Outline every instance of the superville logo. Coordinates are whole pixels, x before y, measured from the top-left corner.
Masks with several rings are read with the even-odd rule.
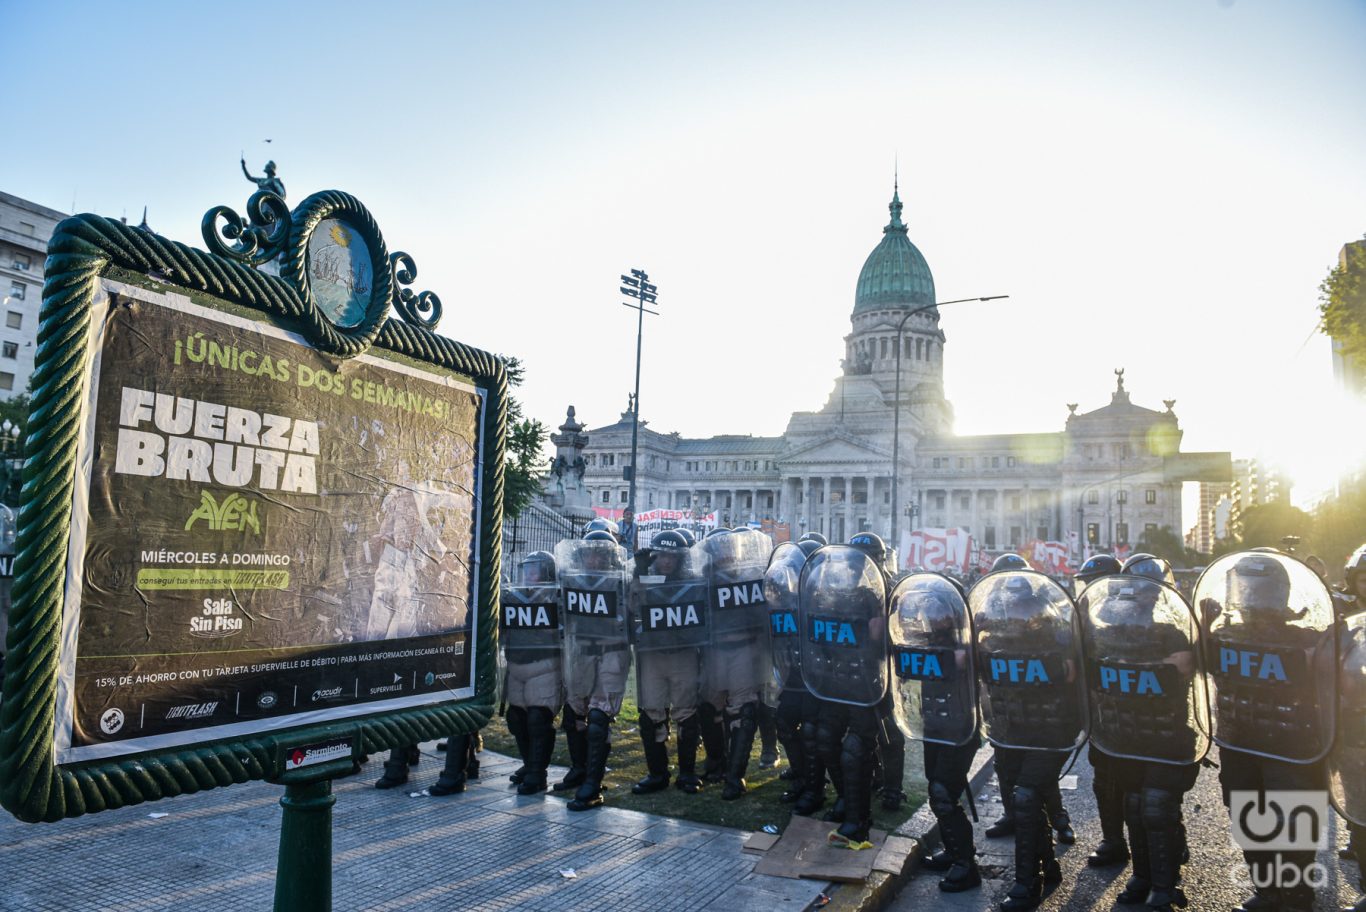
[[[219,701],[172,707],[165,715],[165,720],[196,720],[211,717],[216,711],[219,705]]]
[[[210,531],[220,531],[249,530],[258,535],[261,531],[257,511],[257,502],[249,499],[239,493],[229,493],[220,504],[209,491],[202,490],[200,504],[190,515],[183,528],[188,531],[200,520],[206,521]]]

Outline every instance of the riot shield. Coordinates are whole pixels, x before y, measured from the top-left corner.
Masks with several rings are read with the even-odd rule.
[[[1341,658],[1339,666],[1337,738],[1329,758],[1330,784],[1333,803],[1342,816],[1358,826],[1366,827],[1366,613],[1359,613],[1347,619],[1340,648]]]
[[[630,621],[636,662],[637,704],[643,710],[660,711],[697,705],[702,679],[701,650],[710,640],[708,596],[708,555],[698,544],[691,548],[644,550],[637,554],[635,577],[630,586]]]
[[[512,584],[503,588],[501,594],[500,635],[502,648],[510,655],[523,651],[541,652],[561,649],[561,626],[559,604],[559,591],[553,574],[545,579],[532,579],[520,566]]]
[[[628,574],[625,550],[613,541],[589,541],[572,539],[560,542],[555,551],[564,633],[564,673],[566,694],[570,701],[591,697],[598,682],[599,665],[610,658],[614,668],[619,664],[629,668],[629,645],[625,588]]]
[[[1074,604],[1065,590],[1046,575],[1031,570],[1009,570],[985,575],[970,591],[968,602],[972,618],[980,711],[984,737],[999,747],[1060,751],[1072,750],[1085,740],[1087,720],[1079,625]]]
[[[764,575],[771,549],[768,537],[750,529],[738,529],[729,533],[711,536],[700,544],[710,558],[709,581],[711,620],[713,631],[711,644],[704,652],[704,690],[711,701],[724,694],[731,702],[742,696],[761,693],[768,678],[769,659],[767,645],[768,612],[764,589]]]
[[[934,572],[919,572],[903,578],[893,590],[889,620],[893,706],[897,725],[907,737],[916,740],[955,746],[966,744],[976,734],[978,723],[970,622],[967,607],[957,588],[946,577]]]
[[[803,568],[799,584],[800,667],[807,690],[820,699],[860,706],[873,706],[885,696],[888,684],[886,592],[883,573],[865,552],[847,545],[829,545],[812,554]]]
[[[1201,760],[1209,749],[1209,718],[1199,627],[1191,610],[1176,590],[1155,580],[1128,574],[1098,579],[1085,589],[1077,608],[1081,616],[1092,745],[1111,756],[1173,764],[1189,764]]]
[[[768,640],[771,675],[763,691],[766,704],[775,708],[783,690],[791,688],[803,688],[800,676],[800,642],[798,634],[798,586],[801,570],[806,560],[805,552],[791,542],[781,544],[773,551],[764,579],[765,598],[768,606]]]
[[[1302,765],[1316,762],[1327,753],[1334,739],[1337,668],[1331,595],[1319,577],[1297,559],[1268,550],[1227,554],[1210,565],[1197,581],[1194,598],[1202,625],[1213,720],[1212,737],[1220,747]]]
[[[708,578],[709,556],[700,544],[687,549],[644,551],[638,556],[637,572],[630,589],[632,641],[638,653],[663,649],[694,648],[706,645],[710,638]]]

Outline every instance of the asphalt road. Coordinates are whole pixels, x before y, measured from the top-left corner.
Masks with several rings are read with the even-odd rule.
[[[1229,912],[1252,892],[1237,881],[1245,875],[1241,854],[1231,839],[1227,814],[1222,804],[1216,769],[1204,768],[1184,804],[1192,859],[1184,869],[1184,888],[1190,903],[1186,912]],[[1085,857],[1101,839],[1091,787],[1092,771],[1083,754],[1071,771],[1079,779],[1075,789],[1062,792],[1078,836],[1076,845],[1057,847],[1064,876],[1061,885],[1041,905],[1042,910],[1110,909],[1130,872],[1127,868],[1092,869],[1085,866]],[[976,799],[980,819],[976,839],[984,880],[982,888],[953,896],[937,890],[938,873],[924,872],[904,888],[889,908],[903,912],[931,907],[973,912],[995,908],[1013,883],[1013,843],[1009,837],[986,840],[981,831],[1001,814],[999,792],[993,777]],[[1347,843],[1347,829],[1334,814],[1329,829],[1329,849],[1320,852],[1318,860],[1326,872],[1327,884],[1318,894],[1316,908],[1321,912],[1347,907],[1358,900],[1356,864],[1337,859],[1337,848]]]

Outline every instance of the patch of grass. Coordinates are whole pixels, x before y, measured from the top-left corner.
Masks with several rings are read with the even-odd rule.
[[[753,831],[771,823],[783,831],[791,817],[791,807],[778,799],[787,786],[779,777],[787,762],[767,770],[759,768],[760,739],[757,734],[746,779],[749,792],[737,801],[721,801],[721,784],[708,784],[700,794],[690,796],[672,787],[649,795],[634,795],[630,787],[647,773],[639,730],[639,714],[634,700],[626,700],[613,728],[605,806],[624,808],[672,818]],[[920,744],[907,742],[905,788],[908,798],[898,812],[883,811],[878,795],[874,795],[874,827],[892,831],[911,816],[926,796]],[[483,731],[486,747],[516,758],[517,747],[502,717],[496,716]],[[565,767],[570,763],[563,734],[558,736],[552,763]],[[678,726],[672,724],[669,751],[672,777],[677,771],[676,741]],[[834,789],[827,785],[827,809],[834,802]],[[705,751],[699,748],[698,773],[704,764]]]

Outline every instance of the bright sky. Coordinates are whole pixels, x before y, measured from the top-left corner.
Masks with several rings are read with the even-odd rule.
[[[1186,447],[1281,459],[1298,479],[1301,502],[1331,479],[1333,465],[1363,450],[1362,426],[1334,397],[1327,339],[1316,334],[1318,287],[1343,243],[1366,234],[1365,5],[1360,0],[1053,2],[674,4],[72,3],[0,2],[8,140],[0,149],[0,188],[53,207],[140,219],[143,204],[156,231],[200,246],[199,217],[217,202],[240,208],[250,190],[237,169],[242,150],[255,172],[275,158],[294,205],[316,189],[347,189],[372,209],[390,246],[417,258],[420,286],[442,295],[447,335],[525,360],[527,412],[557,426],[570,402],[591,426],[616,420],[633,382],[635,321],[618,296],[618,274],[643,267],[659,287],[662,316],[647,318],[641,405],[653,428],[692,435],[781,433],[791,411],[820,408],[833,386],[859,269],[885,225],[895,158],[911,237],[932,266],[939,299],[1009,293],[1010,301],[945,307],[946,385],[962,434],[1060,430],[1071,401],[1085,410],[1105,404],[1119,366],[1136,401],[1153,408],[1175,398]]]

